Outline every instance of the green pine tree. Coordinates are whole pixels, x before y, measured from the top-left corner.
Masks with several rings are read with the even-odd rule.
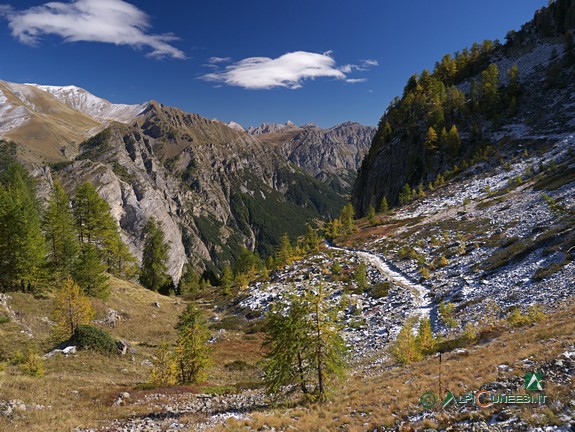
[[[351,234],[354,228],[353,221],[355,214],[354,208],[351,203],[348,203],[342,210],[339,218],[341,225],[343,229],[346,234]]]

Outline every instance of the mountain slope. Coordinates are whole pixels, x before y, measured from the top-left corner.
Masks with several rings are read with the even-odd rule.
[[[420,184],[425,188],[439,176],[448,177],[458,170],[476,162],[525,131],[534,135],[547,135],[575,130],[575,123],[570,108],[575,101],[574,93],[572,33],[565,34],[566,29],[573,28],[573,0],[561,0],[536,13],[534,20],[524,25],[519,32],[509,32],[507,43],[503,45],[488,41],[465,50],[453,57],[445,56],[436,66],[432,73],[425,71],[410,78],[405,88],[403,98],[394,100],[381,120],[375,138],[358,176],[353,193],[353,203],[359,214],[364,214],[369,205],[378,206],[384,196],[390,204],[396,204],[408,197]],[[571,44],[565,44],[566,36],[571,38]],[[435,136],[429,134],[429,128],[434,128]]]
[[[351,122],[347,122],[325,130],[313,124],[298,127],[289,121],[285,125],[265,124],[255,129],[251,127],[248,131],[262,141],[273,147],[291,162],[298,166],[308,174],[320,180],[339,192],[345,194],[350,193],[358,169],[368,149],[375,132],[375,128]]]
[[[19,143],[26,147],[26,151],[21,151],[20,158],[36,162],[50,162],[66,160],[77,155],[79,143],[105,128],[112,121],[128,123],[148,105],[116,105],[95,96],[84,90],[74,86],[63,87],[49,86],[42,86],[34,84],[18,84],[0,81],[0,138],[9,139]]]
[[[89,180],[97,186],[101,195],[108,201],[134,254],[140,257],[142,246],[142,228],[152,215],[161,223],[170,245],[169,272],[177,282],[186,262],[192,262],[196,268],[215,270],[214,264],[219,266],[234,262],[244,245],[265,255],[271,254],[284,231],[293,238],[304,232],[306,223],[321,217],[334,216],[344,204],[344,200],[322,183],[308,176],[274,152],[269,152],[264,144],[247,134],[232,129],[221,123],[152,102],[130,127],[116,123],[80,146],[80,154],[75,161],[64,166],[56,173],[70,191],[80,181]]]

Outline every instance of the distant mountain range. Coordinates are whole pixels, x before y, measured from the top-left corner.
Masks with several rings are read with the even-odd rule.
[[[143,226],[152,215],[160,222],[170,243],[170,272],[176,281],[188,261],[198,268],[217,271],[216,267],[233,262],[244,246],[264,254],[272,254],[280,236],[286,231],[293,239],[304,231],[306,224],[327,217],[334,217],[344,205],[357,169],[376,129],[349,122],[326,130],[310,125],[299,127],[290,122],[283,125],[268,124],[247,131],[235,122],[228,125],[152,101],[137,105],[114,104],[75,86],[58,87],[33,84],[17,84],[0,81],[0,138],[18,143],[18,157],[29,165],[40,181],[40,189],[46,195],[55,176],[59,178],[70,192],[79,181],[90,180],[110,205],[134,254],[141,256]]]

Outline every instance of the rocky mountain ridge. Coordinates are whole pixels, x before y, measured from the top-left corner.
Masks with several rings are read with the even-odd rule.
[[[113,104],[106,100],[93,95],[85,90],[74,86],[61,87],[32,84],[19,84],[0,81],[0,138],[13,140],[23,145],[20,150],[21,158],[39,163],[62,161],[75,157],[79,151],[78,147],[81,142],[102,130],[112,122],[129,123],[149,105],[147,103],[136,105]]]
[[[249,128],[248,132],[275,149],[287,159],[304,170],[308,174],[329,185],[338,192],[345,194],[350,193],[358,170],[375,134],[376,128],[359,124],[355,122],[346,122],[327,129],[323,129],[312,123],[307,124],[299,127],[288,121],[284,124],[264,124],[257,128]]]
[[[562,0],[536,12],[535,17],[518,31],[509,32],[505,45],[489,41],[453,56],[448,55],[438,62],[433,72],[425,71],[410,78],[401,98],[396,98],[382,117],[372,146],[359,172],[352,199],[357,212],[364,215],[370,205],[377,208],[384,196],[391,205],[400,203],[400,194],[405,185],[413,190],[420,184],[425,188],[439,176],[468,164],[488,148],[496,148],[527,129],[531,134],[548,135],[559,134],[575,130],[575,121],[570,108],[575,104],[573,78],[573,34],[566,31],[573,28],[573,1]],[[448,131],[456,125],[457,138],[449,142]],[[511,86],[509,77],[514,65],[518,66]],[[435,137],[428,138],[429,127],[434,127]]]

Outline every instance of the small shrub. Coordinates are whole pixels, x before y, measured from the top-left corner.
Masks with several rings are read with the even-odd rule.
[[[380,283],[379,283],[372,286],[371,291],[371,296],[375,298],[379,298],[386,297],[389,293],[390,288],[392,284],[388,281]]]
[[[476,342],[478,338],[479,334],[478,328],[470,322],[467,322],[464,328],[463,332],[463,336],[466,341],[470,344],[472,344]]]
[[[507,316],[507,320],[510,325],[514,327],[520,327],[541,321],[544,317],[544,314],[541,309],[539,305],[533,305],[528,308],[527,313],[522,313],[519,307],[515,307],[511,310]]]
[[[457,322],[454,316],[454,309],[455,305],[452,303],[446,303],[442,301],[439,305],[438,309],[442,320],[447,327],[452,328],[457,326]]]
[[[79,325],[74,334],[73,339],[79,349],[92,350],[108,356],[113,355],[118,353],[116,342],[109,334],[99,328],[87,325]]]
[[[0,324],[2,324],[10,322],[10,318],[9,317],[4,315],[0,315]]]
[[[19,370],[23,373],[30,376],[36,377],[40,377],[44,375],[44,361],[42,357],[40,357],[34,349],[28,346],[24,351],[18,351],[15,355],[11,360],[11,364],[18,366]]]

